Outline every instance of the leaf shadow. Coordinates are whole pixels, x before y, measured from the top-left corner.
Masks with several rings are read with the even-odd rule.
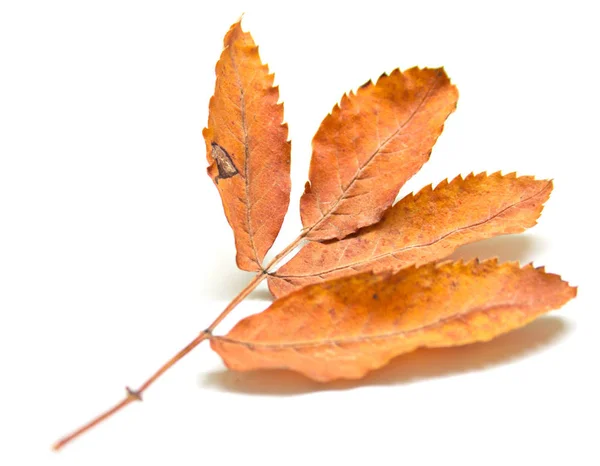
[[[546,249],[547,245],[542,238],[536,237],[532,235],[522,234],[514,234],[495,237],[467,244],[460,247],[447,258],[454,260],[462,259],[466,260],[476,258],[483,259],[493,257],[498,257],[501,262],[510,261],[518,261],[521,263],[527,263],[532,261],[535,257]]]
[[[273,297],[269,290],[265,287],[263,288],[258,288],[251,293],[246,299],[262,301],[273,301]]]
[[[566,321],[559,317],[543,317],[522,328],[501,336],[489,342],[472,344],[460,347],[432,349],[421,349],[396,358],[388,365],[369,374],[361,380],[351,381],[346,380],[323,384],[311,380],[295,372],[283,370],[269,370],[242,372],[223,370],[209,372],[199,376],[198,383],[202,388],[241,394],[269,396],[289,396],[322,391],[346,390],[365,386],[402,385],[432,379],[472,372],[516,361],[530,354],[541,351],[565,336],[569,329]]]
[[[220,300],[229,302],[237,293],[245,287],[252,278],[254,274],[237,269],[234,262],[233,266],[224,263],[225,261],[216,259],[211,257],[212,260],[205,260],[201,266],[211,270],[214,280],[205,280],[199,283],[197,292],[202,296],[215,300]]]

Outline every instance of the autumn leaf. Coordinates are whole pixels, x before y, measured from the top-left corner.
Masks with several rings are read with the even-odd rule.
[[[257,48],[250,34],[242,31],[239,21],[231,27],[224,40],[224,49],[216,66],[217,77],[214,96],[210,99],[208,127],[203,131],[206,144],[209,175],[219,190],[227,219],[233,230],[237,252],[237,266],[243,270],[260,271],[265,254],[271,247],[280,229],[289,204],[290,186],[290,144],[287,140],[287,125],[283,124],[283,106],[278,103],[279,95],[277,87],[273,87],[273,77],[260,59]]]
[[[448,347],[489,340],[501,334],[525,325],[543,313],[561,306],[576,295],[576,288],[570,286],[556,275],[545,273],[543,268],[536,269],[529,265],[521,268],[515,263],[499,264],[496,259],[483,262],[448,262],[404,269],[395,274],[359,274],[305,287],[276,301],[265,311],[242,320],[225,336],[212,338],[211,345],[230,369],[245,370],[284,368],[299,372],[317,381],[326,382],[341,378],[356,379],[386,364],[394,357],[421,347]]]
[[[460,245],[498,235],[519,233],[535,224],[552,189],[552,181],[535,180],[531,177],[517,177],[514,173],[503,176],[498,172],[488,176],[483,173],[476,176],[472,174],[464,179],[457,177],[452,182],[444,181],[433,190],[431,184],[415,195],[409,195],[389,209],[382,221],[342,240],[326,243],[312,242],[300,250],[291,260],[268,277],[270,289],[274,296],[278,297],[309,284],[360,272],[389,270],[394,271],[413,264],[421,264],[446,257]]]
[[[437,262],[462,244],[502,234],[518,233],[534,225],[552,189],[552,181],[496,173],[472,175],[425,188],[392,205],[401,187],[418,171],[427,160],[448,116],[454,111],[459,93],[442,69],[412,68],[402,72],[398,69],[343,96],[341,100],[325,118],[314,136],[309,178],[299,204],[303,228],[299,235],[263,266],[263,260],[280,231],[290,198],[290,144],[279,94],[250,34],[243,31],[239,21],[225,34],[224,49],[216,66],[216,86],[209,105],[208,125],[204,130],[208,165],[207,172],[217,188],[235,240],[238,268],[257,273],[211,323],[136,389],[127,387],[124,399],[53,444],[56,451],[132,403],[141,401],[145,391],[176,363],[206,340],[230,369],[238,370],[286,368],[321,382],[343,379],[357,379],[389,362],[393,358],[421,347],[446,347],[485,341],[526,324],[549,310],[560,307],[576,295],[576,288],[540,268],[490,260],[483,262]],[[280,297],[265,311],[242,320],[225,336],[215,336],[214,329],[266,278],[273,295]],[[274,271],[276,266],[303,245],[286,264]]]
[[[335,238],[340,239],[364,227],[379,221],[384,212],[393,202],[404,183],[416,173],[427,160],[449,114],[455,110],[458,94],[456,87],[451,84],[443,69],[411,68],[403,73],[396,69],[389,75],[382,75],[376,83],[368,82],[359,88],[356,93],[345,94],[341,101],[323,121],[314,137],[308,182],[301,200],[301,215],[306,238],[320,241]]]

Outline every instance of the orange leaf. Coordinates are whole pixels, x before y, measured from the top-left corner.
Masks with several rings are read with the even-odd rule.
[[[287,126],[283,123],[283,106],[277,103],[279,97],[278,88],[273,86],[273,75],[269,75],[267,66],[262,64],[255,44],[250,34],[242,31],[239,21],[231,27],[224,40],[224,49],[216,66],[217,77],[214,96],[210,99],[208,127],[203,130],[207,151],[208,173],[219,190],[227,219],[233,230],[237,252],[237,264],[239,268],[251,271],[262,270],[262,262],[266,253],[272,245],[280,229],[289,204],[290,186],[290,144],[287,140]]]
[[[488,176],[483,173],[476,176],[472,174],[465,179],[458,177],[451,182],[443,181],[433,190],[431,184],[416,194],[405,197],[391,208],[382,221],[340,241],[325,243],[312,242],[305,246],[286,264],[269,277],[269,287],[274,296],[279,297],[303,286],[314,283],[359,272],[388,270],[395,271],[410,265],[421,264],[446,257],[460,245],[498,235],[518,233],[534,225],[552,189],[552,181],[535,180],[531,177],[518,177],[513,173],[503,176],[498,172]]]
[[[354,93],[344,95],[341,101],[323,121],[313,140],[313,149],[308,182],[301,200],[301,217],[308,239],[320,241],[335,238],[340,239],[361,228],[377,222],[394,200],[403,184],[416,173],[427,160],[448,116],[456,107],[458,92],[450,82],[443,69],[424,69],[412,68],[403,73],[398,70],[379,78],[376,85],[369,81]]]
[[[213,337],[210,344],[230,369],[241,370],[284,368],[299,372],[317,381],[325,382],[341,378],[354,379],[363,377],[368,371],[381,367],[398,355],[423,347],[448,347],[488,340],[526,324],[547,311],[560,307],[576,295],[576,288],[570,286],[556,275],[545,273],[542,268],[535,269],[530,265],[521,268],[515,263],[498,264],[497,259],[483,262],[450,262],[407,268],[395,274],[360,274],[306,287],[274,302],[266,311],[241,320],[225,337]]]

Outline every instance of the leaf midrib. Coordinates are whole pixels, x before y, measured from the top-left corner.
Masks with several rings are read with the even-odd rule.
[[[281,279],[292,278],[308,278],[333,273],[337,271],[355,267],[374,262],[393,255],[407,251],[431,246],[453,235],[463,231],[481,226],[493,220],[509,210],[517,207],[521,204],[526,202],[540,195],[545,192],[552,182],[548,181],[541,190],[530,196],[506,207],[492,216],[482,221],[458,228],[447,233],[427,243],[408,246],[367,259],[355,262],[345,265],[316,273],[300,275],[280,275],[276,272],[271,275]]]
[[[378,334],[374,334],[351,337],[344,337],[319,340],[301,340],[296,342],[276,343],[265,343],[233,339],[226,336],[212,336],[212,340],[220,341],[225,343],[244,346],[251,350],[258,349],[272,350],[289,349],[294,349],[324,346],[336,346],[345,344],[358,343],[375,340],[383,340],[403,336],[409,336],[416,333],[430,330],[454,320],[461,320],[470,315],[479,312],[487,313],[500,308],[508,310],[521,309],[525,311],[530,310],[531,306],[515,303],[503,303],[489,306],[479,306],[462,313],[456,314],[436,321],[432,323],[408,330],[389,332]]]
[[[254,256],[249,259],[256,264],[261,271],[262,269],[261,261],[259,259],[254,240],[254,233],[251,218],[251,211],[252,205],[250,201],[249,175],[248,162],[250,155],[249,149],[248,132],[246,121],[246,111],[245,94],[241,79],[241,77],[236,60],[233,53],[233,48],[230,44],[229,53],[240,94],[240,111],[241,123],[244,139],[244,173],[245,195],[244,203],[246,207],[246,219],[247,233]]]

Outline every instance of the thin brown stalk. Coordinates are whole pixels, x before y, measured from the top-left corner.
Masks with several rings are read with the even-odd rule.
[[[195,348],[202,342],[211,338],[213,331],[232,310],[242,301],[264,280],[271,268],[275,266],[291,252],[295,249],[304,237],[306,233],[302,233],[267,264],[265,268],[255,276],[241,292],[232,300],[207,329],[203,331],[197,336],[187,345],[164,364],[136,390],[126,387],[126,396],[119,402],[81,427],[57,441],[52,447],[56,452],[81,435],[115,414],[134,401],[142,401],[142,394],[158,379],[175,364]]]

